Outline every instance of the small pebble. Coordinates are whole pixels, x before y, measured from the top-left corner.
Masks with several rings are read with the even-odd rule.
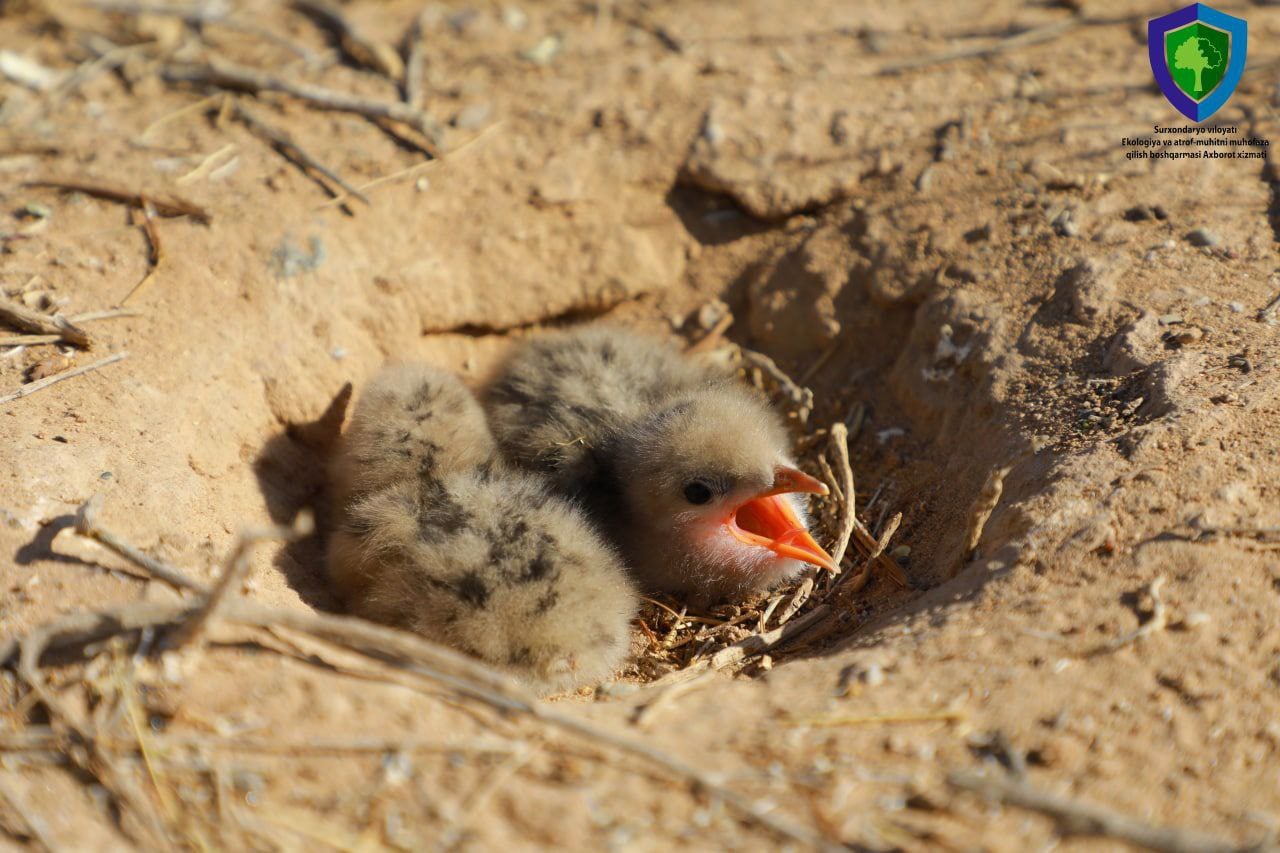
[[[915,183],[916,189],[921,192],[927,192],[932,185],[933,179],[933,169],[932,165],[927,165],[919,174]]]
[[[53,215],[53,211],[51,207],[41,202],[28,202],[21,207],[17,212],[20,218],[47,219]]]
[[[1216,246],[1221,242],[1216,234],[1205,228],[1196,228],[1189,232],[1185,237],[1188,242],[1195,246],[1202,247],[1211,247]]]
[[[1198,611],[1187,615],[1183,622],[1184,626],[1190,629],[1198,628],[1207,624],[1212,620],[1208,613],[1202,611]]]
[[[883,444],[892,438],[905,435],[905,429],[898,427],[890,427],[877,432],[877,439],[880,444]]]
[[[550,64],[560,53],[563,47],[562,40],[556,35],[547,35],[530,48],[521,53],[521,57],[537,65],[545,66]]]
[[[487,102],[481,101],[468,104],[457,115],[454,120],[454,124],[457,128],[467,130],[477,129],[485,124],[489,119],[492,113],[492,106]]]
[[[1079,229],[1072,217],[1070,210],[1064,210],[1054,218],[1052,223],[1055,231],[1059,236],[1068,237],[1074,237],[1078,235]]]
[[[1239,302],[1234,301],[1227,303],[1227,307],[1234,313],[1241,313],[1245,310],[1245,306]]]
[[[528,18],[525,12],[515,5],[507,5],[502,12],[502,19],[505,26],[509,29],[517,32],[523,30],[527,24]]]
[[[1184,321],[1181,315],[1173,313],[1161,315],[1158,319],[1158,323],[1163,326],[1169,326],[1183,323]]]
[[[697,316],[698,326],[705,331],[710,331],[729,311],[728,305],[719,299],[707,302],[698,309]]]
[[[1199,341],[1205,335],[1200,327],[1190,326],[1175,332],[1169,334],[1168,340],[1179,345],[1183,345]]]

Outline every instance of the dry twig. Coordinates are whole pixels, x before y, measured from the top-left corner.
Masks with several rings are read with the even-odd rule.
[[[772,808],[727,788],[707,772],[638,740],[619,735],[537,701],[506,675],[453,650],[426,641],[414,635],[348,617],[296,610],[272,609],[244,599],[221,600],[217,615],[243,626],[268,629],[284,627],[362,655],[394,669],[408,672],[507,714],[516,714],[573,734],[598,747],[620,751],[643,760],[725,802],[745,818],[777,834],[813,848],[825,850],[841,849],[810,830],[775,814]],[[105,612],[74,614],[37,629],[22,640],[0,641],[0,665],[20,650],[19,671],[54,717],[75,722],[39,677],[38,666],[45,653],[83,647],[90,642],[151,630],[158,633],[182,632],[216,597],[212,595],[198,607],[188,602],[142,602]],[[92,524],[92,513],[87,515],[99,541],[124,541]],[[130,791],[122,792],[131,809],[150,814]],[[248,544],[244,539],[234,548],[228,564],[234,566]],[[794,635],[802,628],[803,618],[773,634]],[[822,616],[822,607],[807,616]],[[755,637],[753,649],[765,638]],[[141,553],[132,548],[120,554]],[[102,771],[109,781],[116,779]]]
[[[830,610],[826,605],[820,605],[801,617],[770,631],[749,636],[713,654],[709,660],[709,666],[713,669],[724,669],[742,662],[749,657],[759,655],[784,645],[793,640],[824,619]]]
[[[444,130],[424,112],[401,102],[369,100],[356,95],[305,83],[288,80],[257,69],[223,61],[203,65],[168,65],[161,69],[161,77],[169,83],[192,83],[239,91],[258,92],[275,91],[297,98],[320,108],[356,114],[374,120],[387,119],[403,123],[424,135],[437,147],[441,145]]]
[[[75,323],[81,323],[109,319],[138,316],[140,313],[132,309],[124,308],[114,308],[101,311],[89,312],[71,315],[69,319]]]
[[[863,569],[864,573],[869,572],[874,562],[880,558],[886,551],[891,540],[901,523],[903,517],[901,512],[896,512],[882,531],[871,553],[866,558]]]
[[[937,710],[915,711],[897,711],[860,715],[844,713],[827,714],[786,720],[786,725],[810,727],[830,727],[887,724],[933,722],[956,722],[965,720],[968,716],[963,710],[955,708],[945,708]]]
[[[433,151],[428,151],[430,159],[415,164],[371,180],[359,187],[360,191],[365,193],[380,186],[407,178],[445,161],[440,159],[440,155]],[[449,151],[447,159],[453,160],[465,149],[483,137],[502,122],[499,120],[487,126],[474,136]],[[345,195],[337,198],[331,199],[318,206],[319,209],[342,204],[346,199]]]
[[[755,351],[743,348],[740,353],[745,364],[758,368],[771,378],[786,399],[797,411],[806,413],[801,422],[807,421],[807,413],[812,411],[814,400],[812,391],[797,384],[768,356]]]
[[[7,804],[10,810],[21,819],[26,826],[32,840],[49,853],[53,853],[60,849],[52,840],[42,819],[26,806],[16,792],[12,790],[4,778],[0,776],[0,800]]]
[[[687,680],[667,684],[657,689],[653,696],[635,707],[631,715],[630,722],[640,729],[648,729],[657,712],[670,706],[676,699],[710,683],[713,677],[709,671],[704,670],[695,677]]]
[[[834,458],[840,481],[840,492],[845,496],[841,503],[838,538],[832,552],[833,560],[838,564],[842,562],[851,540],[855,539],[868,564],[877,567],[882,573],[903,588],[910,585],[900,566],[883,552],[883,548],[878,549],[880,543],[857,517],[855,481],[848,449],[849,435],[846,425],[842,422],[832,424],[829,435],[829,451]],[[850,575],[845,574],[838,578],[833,587],[846,587],[848,591],[855,591],[869,577],[865,573],[860,577],[852,576],[855,587],[848,588]]]
[[[142,220],[141,225],[148,244],[148,269],[144,276],[125,296],[121,301],[121,305],[125,305],[133,298],[148,287],[158,272],[161,263],[164,257],[163,246],[155,220],[156,211],[149,199],[144,199],[144,203],[141,209]]]
[[[49,344],[66,342],[62,334],[36,334],[32,335],[20,335],[0,338],[0,347],[17,347]],[[136,316],[137,312],[127,309],[120,308],[103,311],[82,313],[73,315],[64,319],[74,324],[121,317]],[[40,314],[39,316],[51,319],[46,315]]]
[[[855,477],[851,463],[848,443],[849,439],[847,427],[844,423],[838,422],[832,425],[829,435],[829,448],[834,459],[840,480],[839,487],[843,497],[840,509],[839,534],[832,552],[832,560],[838,565],[842,562],[851,539],[858,524],[856,513],[856,492]]]
[[[0,347],[20,346],[29,346],[56,343],[60,343],[64,341],[61,335],[53,334],[49,335],[23,335],[0,337]]]
[[[967,526],[964,546],[949,572],[949,577],[955,577],[974,555],[981,540],[986,524],[997,505],[1002,495],[1004,479],[1011,469],[1008,465],[994,469],[989,473],[979,494],[971,507]]]
[[[425,37],[427,12],[425,8],[414,20],[406,36],[406,49],[407,61],[405,65],[402,90],[404,103],[416,109],[420,109],[423,102],[422,84],[425,67]]]
[[[201,605],[174,638],[172,643],[175,647],[198,639],[205,627],[215,616],[230,592],[241,584],[249,565],[249,554],[255,544],[271,540],[295,541],[311,534],[314,530],[314,518],[308,510],[300,512],[291,527],[272,526],[242,531],[224,562],[221,574]]]
[[[885,64],[877,72],[881,75],[890,75],[962,59],[991,57],[1015,49],[1040,43],[1054,39],[1087,23],[1079,18],[1070,18],[1023,31],[1007,37],[990,45],[971,45]]]
[[[1165,629],[1168,623],[1167,607],[1160,594],[1166,578],[1162,575],[1155,577],[1147,589],[1152,601],[1152,617],[1133,631],[1116,638],[1090,651],[1089,656],[1113,652]]]
[[[340,193],[322,181],[317,181],[335,200],[353,197],[369,206],[369,200],[361,191],[350,184],[338,174],[321,163],[303,149],[285,132],[270,126],[245,107],[243,103],[237,101],[233,108],[233,113],[250,131],[266,140],[277,152],[300,168],[304,173],[311,172],[316,173],[334,184],[343,191]]]
[[[685,352],[690,355],[695,355],[713,350],[723,339],[724,335],[734,322],[734,318],[731,312],[727,311],[706,334],[697,341],[685,348]]]
[[[360,31],[346,18],[341,9],[321,0],[294,0],[291,4],[294,9],[309,17],[334,35],[343,53],[358,65],[371,69],[396,82],[403,80],[405,75],[405,66],[399,55],[393,47]]]
[[[208,588],[203,584],[190,578],[182,571],[150,556],[100,527],[98,521],[102,503],[102,495],[94,495],[79,508],[75,517],[75,529],[77,534],[94,540],[125,559],[143,569],[149,576],[167,583],[177,589],[207,594]]]
[[[1111,838],[1161,853],[1260,853],[1273,845],[1238,845],[1190,831],[1151,826],[1115,812],[1038,789],[1026,782],[1005,776],[965,771],[952,773],[948,780],[950,786],[975,793],[988,800],[1036,812],[1052,818],[1065,836],[1087,836]]]
[[[73,378],[123,360],[129,356],[128,351],[122,351],[84,366],[62,372],[27,384],[8,394],[0,396],[0,405],[11,402],[42,390],[64,380]]]
[[[192,27],[204,27],[212,24],[228,29],[256,36],[286,49],[309,64],[317,64],[321,58],[311,50],[267,28],[230,18],[228,11],[217,6],[205,7],[198,5],[174,5],[128,2],[119,2],[115,0],[86,0],[84,5],[106,12],[134,16],[173,17]]]
[[[56,336],[71,345],[86,349],[91,348],[92,342],[87,332],[75,325],[67,318],[59,314],[47,315],[0,297],[0,320],[18,329],[36,334]]]
[[[176,195],[139,192],[113,185],[92,181],[45,179],[23,183],[23,187],[45,187],[70,192],[78,192],[98,198],[128,204],[141,209],[149,202],[158,214],[169,217],[188,216],[202,224],[210,224],[211,216],[205,209]]]
[[[48,685],[39,669],[39,660],[62,633],[61,622],[55,622],[36,629],[21,640],[0,645],[0,652],[7,658],[16,650],[18,655],[17,672],[20,679],[25,682],[35,698],[45,707],[53,724],[68,731],[70,739],[78,748],[64,747],[62,751],[83,770],[95,778],[120,804],[128,807],[140,822],[139,828],[124,830],[145,847],[166,846],[166,834],[150,803],[140,792],[129,775],[121,772],[88,723],[77,710],[63,703]]]

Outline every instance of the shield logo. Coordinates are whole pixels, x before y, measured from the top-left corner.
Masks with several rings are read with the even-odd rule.
[[[1170,14],[1148,21],[1148,43],[1150,63],[1156,80],[1163,94],[1180,113],[1195,122],[1204,122],[1224,105],[1237,87],[1245,66],[1247,47],[1247,22],[1200,3],[1195,3]]]

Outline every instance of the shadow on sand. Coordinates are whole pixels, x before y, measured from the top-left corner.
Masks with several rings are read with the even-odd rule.
[[[318,610],[341,612],[341,604],[330,589],[325,570],[325,554],[332,513],[328,498],[328,464],[340,432],[353,387],[348,383],[339,391],[323,414],[313,422],[288,425],[285,430],[269,439],[254,460],[254,471],[272,520],[279,525],[290,525],[300,510],[309,508],[315,513],[316,531],[313,535],[283,546],[275,559],[275,564],[288,583],[308,605]]]

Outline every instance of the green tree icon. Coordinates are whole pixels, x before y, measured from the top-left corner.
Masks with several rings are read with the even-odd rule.
[[[1205,38],[1192,36],[1181,43],[1175,53],[1175,68],[1193,72],[1195,76],[1194,90],[1197,94],[1204,91],[1202,76],[1204,71],[1218,69],[1222,64],[1222,54]]]

